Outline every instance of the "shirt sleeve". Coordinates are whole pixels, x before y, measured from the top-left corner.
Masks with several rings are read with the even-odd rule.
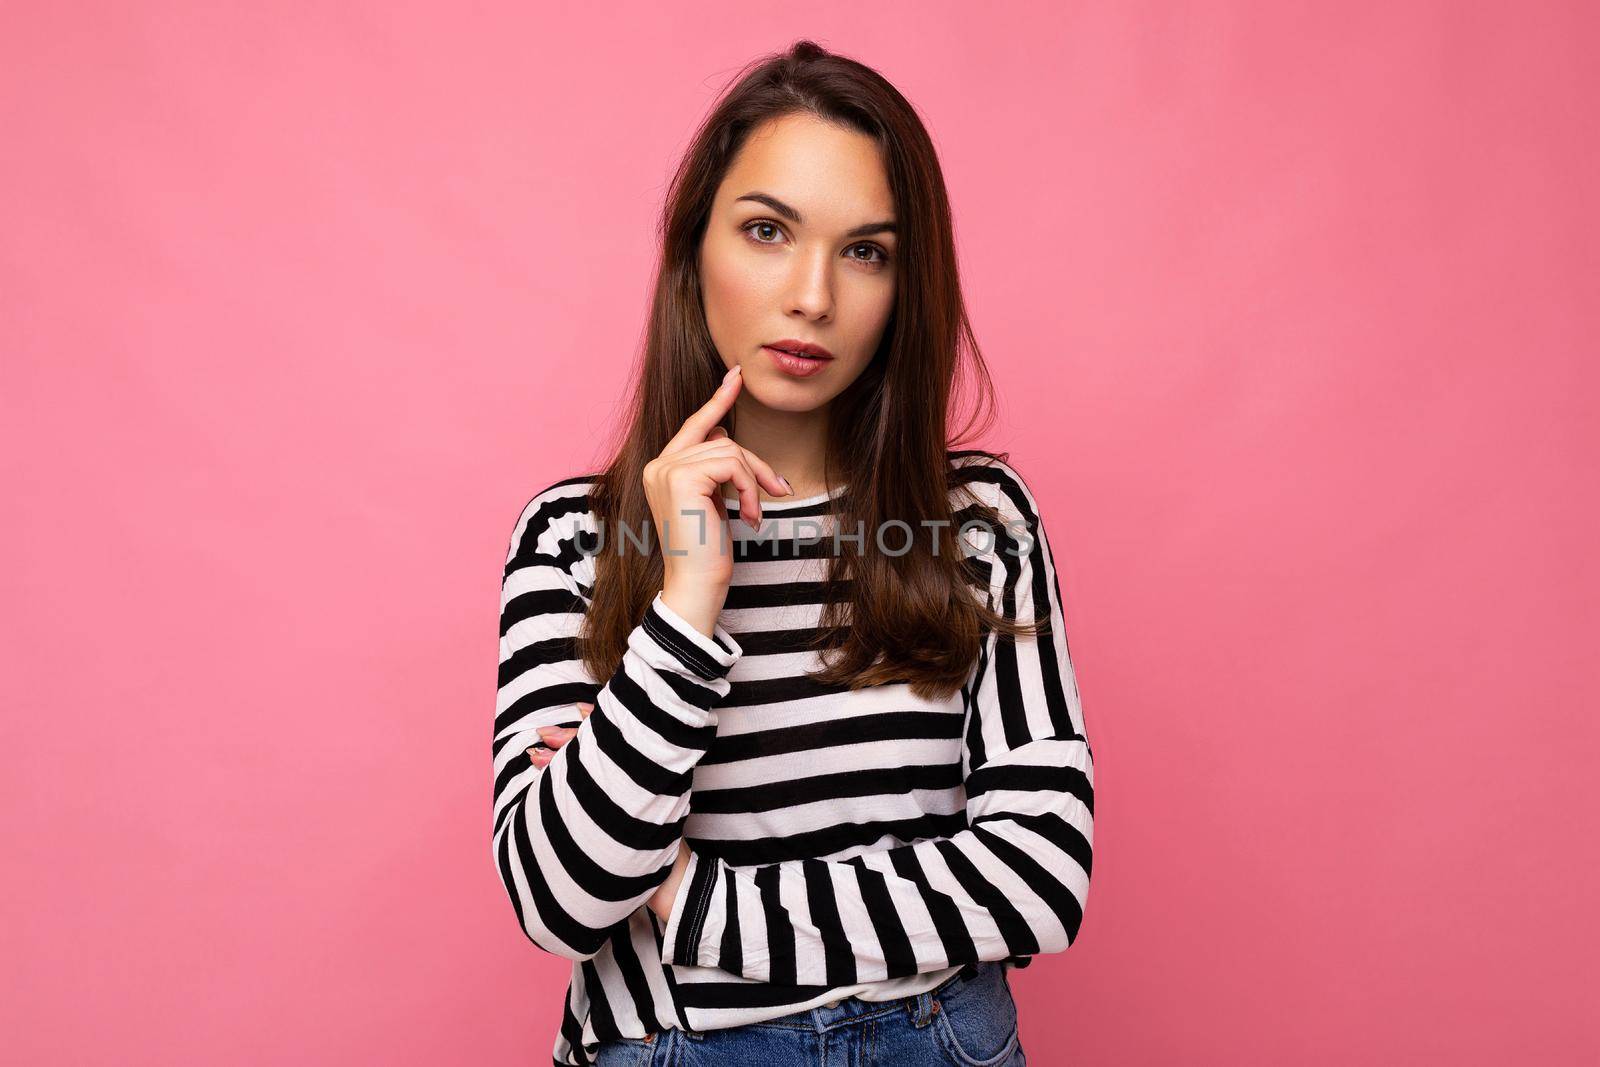
[[[582,488],[558,484],[530,500],[517,521],[502,580],[498,690],[492,741],[492,840],[495,865],[525,934],[539,947],[572,960],[590,960],[669,875],[677,855],[690,800],[692,770],[715,738],[716,704],[731,688],[725,676],[743,650],[720,624],[708,638],[656,596],[630,634],[619,669],[601,686],[580,661],[578,637],[590,591],[573,576],[587,506]],[[579,727],[542,770],[533,764],[526,749],[539,742],[537,727],[550,725]],[[587,719],[575,707],[581,702],[596,705]]]
[[[1048,632],[1015,639],[990,630],[974,668],[963,745],[966,828],[950,836],[862,852],[841,860],[802,859],[735,868],[717,857],[693,852],[664,933],[663,962],[716,968],[764,982],[829,987],[885,979],[966,963],[1066,950],[1081,927],[1090,877],[1093,822],[1092,757],[1065,634],[1059,587],[1050,547],[1032,495],[1012,467],[996,463],[991,477],[1002,527],[992,545],[990,604],[1010,619],[1048,620]]]

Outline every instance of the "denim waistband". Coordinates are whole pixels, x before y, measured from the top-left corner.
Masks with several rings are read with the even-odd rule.
[[[820,1031],[907,1009],[917,1026],[926,1025],[936,1010],[937,997],[959,984],[971,981],[985,972],[980,968],[997,968],[1003,965],[997,962],[967,963],[959,971],[928,991],[904,997],[881,1001],[867,1001],[855,996],[846,997],[835,1002],[749,1025],[757,1027],[770,1027]]]

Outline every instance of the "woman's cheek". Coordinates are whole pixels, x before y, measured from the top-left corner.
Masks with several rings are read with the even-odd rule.
[[[711,249],[702,263],[703,298],[708,325],[719,344],[732,342],[734,338],[726,337],[730,333],[744,333],[744,316],[757,317],[770,314],[770,310],[760,303],[769,289],[768,283],[756,268],[737,263],[732,255],[717,249]]]

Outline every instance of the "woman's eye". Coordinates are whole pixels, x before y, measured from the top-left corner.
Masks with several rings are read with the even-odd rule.
[[[759,220],[744,226],[744,232],[748,235],[752,235],[759,230],[764,231],[768,230],[781,232],[775,224],[768,222]],[[769,244],[776,243],[775,241],[758,238],[752,238],[759,244]]]
[[[847,250],[847,257],[871,266],[880,266],[888,262],[890,257],[881,246],[868,242],[853,246]],[[742,226],[742,232],[757,245],[774,245],[780,242],[775,238],[770,240],[764,236],[769,231],[781,237],[782,229],[776,224],[766,220],[756,220]],[[859,254],[863,249],[868,253],[864,256]]]

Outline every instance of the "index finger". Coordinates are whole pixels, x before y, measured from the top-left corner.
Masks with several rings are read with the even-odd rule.
[[[712,428],[717,425],[730,409],[738,393],[742,380],[742,364],[737,364],[727,372],[718,388],[706,403],[687,418],[680,429],[663,450],[664,455],[704,441]]]

